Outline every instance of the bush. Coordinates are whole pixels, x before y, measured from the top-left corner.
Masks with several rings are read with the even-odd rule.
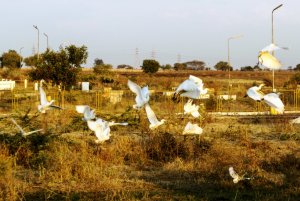
[[[158,71],[160,66],[159,62],[158,62],[155,60],[144,60],[143,63],[143,67],[142,65],[143,72],[148,73],[156,73]]]

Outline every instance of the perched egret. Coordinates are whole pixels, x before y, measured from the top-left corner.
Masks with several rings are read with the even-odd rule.
[[[46,113],[46,110],[53,109],[62,109],[61,107],[53,105],[54,101],[55,100],[51,100],[50,103],[47,99],[45,91],[43,89],[42,85],[44,81],[45,80],[41,80],[40,83],[39,91],[40,95],[40,105],[38,105],[38,111],[42,113]]]
[[[242,180],[247,180],[245,179],[250,180],[250,178],[246,177],[243,175],[244,176],[239,176],[235,171],[233,168],[234,167],[229,167],[229,173],[232,178],[233,178],[233,182],[236,183],[237,183]]]
[[[201,135],[203,133],[203,129],[196,124],[191,124],[193,123],[188,122],[184,129],[183,133],[184,135],[191,134],[196,134]]]
[[[142,88],[135,83],[129,80],[128,81],[128,86],[132,92],[136,94],[136,99],[135,97],[136,104],[134,105],[133,106],[134,109],[141,109],[145,104],[149,102],[150,97],[149,93],[148,86],[146,86]]]
[[[84,121],[88,121],[89,120],[94,119],[96,118],[95,114],[95,110],[91,110],[91,108],[87,105],[76,105],[76,111],[79,113],[83,113],[84,117],[83,118]]]
[[[155,114],[148,103],[145,104],[145,108],[147,116],[147,117],[150,123],[149,128],[152,130],[163,124],[166,121],[163,119],[160,121],[159,122]]]
[[[266,104],[275,109],[278,113],[282,114],[284,111],[284,105],[282,101],[279,96],[279,94],[273,92],[268,94],[267,94],[263,96],[263,99]]]
[[[254,86],[250,88],[247,91],[247,95],[246,93],[245,97],[248,96],[254,100],[257,101],[261,101],[264,95],[261,91],[261,88],[266,85],[262,84],[258,85],[260,86]]]
[[[188,97],[194,99],[199,99],[200,95],[203,95],[207,93],[208,89],[206,87],[204,90],[203,85],[204,85],[201,79],[190,74],[189,79],[188,79],[182,82],[177,88],[174,94],[172,99],[175,101],[177,101],[179,100],[179,96],[184,97]]]
[[[25,137],[31,134],[42,131],[44,129],[33,130],[35,131],[25,132],[22,128],[22,127],[18,125],[16,121],[12,118],[11,117],[11,121],[14,123],[21,133],[23,137]]]
[[[198,106],[194,104],[192,104],[192,99],[189,99],[187,103],[184,106],[184,114],[191,114],[193,117],[198,118],[200,115],[199,111],[197,110],[199,110],[199,106]]]

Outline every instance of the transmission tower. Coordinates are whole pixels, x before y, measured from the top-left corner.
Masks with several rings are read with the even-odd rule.
[[[177,63],[181,63],[181,54],[178,54],[177,57]]]
[[[151,53],[151,59],[155,60],[156,56],[156,54],[155,50],[152,50]]]
[[[137,48],[135,48],[135,67],[138,68],[140,67],[139,56],[139,49]]]

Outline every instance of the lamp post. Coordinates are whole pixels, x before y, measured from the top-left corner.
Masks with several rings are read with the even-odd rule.
[[[21,47],[19,51],[20,59],[20,69],[22,66],[22,59],[21,52],[24,47]]]
[[[228,48],[228,95],[230,95],[230,79],[231,81],[230,72],[230,64],[231,66],[230,61],[230,40],[235,39],[237,39],[243,37],[243,35],[236,35],[238,36],[233,36],[228,38],[227,44]]]
[[[37,58],[39,61],[39,30],[37,26],[35,25],[32,26],[38,31],[38,35],[37,46]]]
[[[273,15],[274,11],[278,9],[284,5],[282,4],[279,5],[272,10],[272,42],[274,45],[274,22]],[[272,82],[273,86],[272,84],[272,91],[275,92],[275,88],[274,77],[274,68],[272,71],[272,80],[273,78]],[[274,56],[274,51],[272,51],[272,55]]]
[[[45,36],[47,40],[47,49],[49,49],[48,39],[48,35],[45,33],[43,33]]]

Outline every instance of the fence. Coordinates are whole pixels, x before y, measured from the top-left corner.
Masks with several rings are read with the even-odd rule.
[[[92,107],[102,111],[117,110],[122,110],[123,108],[132,107],[135,101],[135,94],[128,90],[113,90],[109,88],[99,91],[81,91],[77,90],[67,91],[60,91],[56,89],[50,89],[46,91],[48,98],[55,100],[54,104],[66,109],[74,109],[76,105],[89,105]],[[222,92],[215,91],[207,96],[205,96],[201,99],[193,101],[197,104],[201,104],[206,111],[211,112],[252,112],[256,111],[258,112],[269,111],[269,107],[262,102],[256,102],[249,98],[245,98],[242,96],[232,95],[228,96]],[[30,108],[35,109],[39,103],[39,95],[38,91],[30,90],[13,90],[11,91],[0,91],[0,111],[10,112],[24,108]],[[171,98],[174,92],[170,91],[159,91],[151,90],[150,101],[151,107],[155,107],[158,109],[165,109],[171,113],[174,112],[183,112],[183,106],[186,102],[186,98],[181,98],[180,102],[175,104]],[[281,98],[285,106],[285,111],[296,111],[299,109],[300,89],[293,90],[281,89],[277,91],[281,92]]]

